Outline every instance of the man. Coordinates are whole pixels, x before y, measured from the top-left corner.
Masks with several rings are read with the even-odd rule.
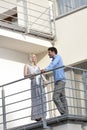
[[[52,57],[52,62],[44,69],[41,70],[42,73],[50,70],[54,69],[53,72],[54,80],[55,88],[54,86],[53,100],[56,105],[58,109],[61,114],[61,115],[66,114],[68,114],[68,109],[67,102],[65,96],[65,76],[64,72],[63,65],[62,57],[58,54],[57,53],[57,49],[55,47],[51,47],[49,48],[48,49],[48,54],[51,59]],[[56,69],[57,68],[59,69]]]

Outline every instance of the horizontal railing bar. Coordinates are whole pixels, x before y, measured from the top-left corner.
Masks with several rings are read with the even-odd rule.
[[[24,110],[31,108],[32,107],[26,107],[24,108],[18,109],[13,111],[7,112],[6,111],[6,115],[9,114],[13,113]]]
[[[7,123],[19,120],[26,118],[29,118],[31,116],[25,116],[23,117],[12,120],[8,121],[5,122]]]
[[[26,90],[25,90],[12,94],[5,96],[5,98],[13,96],[19,94],[24,93],[32,89],[28,89]]]
[[[31,78],[32,75],[28,75],[26,78],[22,78],[8,83],[1,85],[0,86],[1,87],[2,87],[15,83],[26,79]],[[65,68],[76,69],[76,67],[64,66],[60,66],[62,67],[58,67],[54,69],[48,70],[50,71],[42,72],[45,73],[47,73],[53,71],[57,69]],[[42,73],[38,73],[38,74],[33,75],[36,76],[42,74]],[[79,68],[76,70],[80,70],[84,71],[84,69],[79,69]],[[85,71],[87,71],[86,69]]]
[[[14,18],[17,19],[15,16],[12,16],[17,13],[17,10],[16,11],[13,7],[12,11],[15,13],[12,15],[6,14],[5,12],[1,14],[0,15],[1,15]],[[30,9],[32,11],[38,12],[38,13],[42,14],[42,12],[31,8],[27,8]],[[27,13],[20,11],[18,13],[25,15],[27,15]],[[48,20],[40,17],[39,19],[40,19],[44,21],[48,21],[49,22]],[[5,9],[9,9],[9,8],[1,6],[0,7],[0,8]],[[29,13],[29,16],[37,18],[39,18],[35,16],[37,15],[30,15]],[[47,15],[47,13],[43,13],[48,16],[49,16],[49,12]],[[24,19],[24,21],[25,21],[25,20]]]
[[[3,114],[0,114],[0,116],[3,116]]]
[[[33,107],[35,107],[40,105],[42,104],[37,104],[39,105],[35,105],[28,107],[24,108],[13,111],[7,112],[6,115],[11,113],[16,112],[27,109]],[[50,101],[43,102],[46,103],[51,102],[53,100],[48,100]]]
[[[46,7],[35,3],[37,3],[29,2],[29,1],[26,2],[33,4],[33,5],[36,5],[42,7],[42,8],[46,8]],[[6,1],[6,0],[3,0],[3,2],[5,2],[11,4],[11,5],[15,5],[16,6],[16,4],[12,2]],[[48,7],[47,8],[48,8]]]
[[[0,125],[3,125],[3,122],[1,122]]]
[[[27,118],[32,116],[26,116],[12,120],[7,121],[6,123],[11,122],[22,119]],[[67,106],[70,108],[79,108],[84,110],[86,108],[84,107],[80,108],[82,107],[71,106]],[[53,111],[58,109],[56,108],[52,109],[51,109],[45,112],[48,112]],[[78,111],[77,114],[79,113]],[[71,113],[71,115],[72,115],[72,114]],[[82,114],[81,113],[81,115],[82,115]]]
[[[33,9],[29,7],[27,7],[27,9],[40,13],[43,13],[39,10]],[[10,4],[15,5],[17,8],[17,5],[18,4],[16,4],[9,2],[6,1],[6,2]],[[26,9],[26,7],[22,6],[23,5],[18,5],[19,7],[22,7]],[[9,9],[9,8],[1,6],[0,7],[5,9]],[[47,9],[45,6],[45,9],[49,10],[51,8],[47,7]],[[45,15],[49,15],[50,14],[44,13]],[[12,11],[16,11],[17,12],[16,10],[12,9]],[[22,13],[26,15],[28,14],[24,13]],[[6,0],[3,0],[4,3],[5,1]],[[21,13],[20,10],[19,13]],[[11,10],[11,9],[10,8],[10,10]]]
[[[30,21],[30,24],[29,25],[31,26],[32,25],[33,26],[33,24],[35,25],[41,26],[41,27],[44,27],[49,29],[50,27],[42,24],[36,23],[35,22],[34,23]],[[15,26],[19,26],[18,24],[15,23],[10,21],[8,21],[4,19],[4,20],[0,19],[3,22],[5,22],[11,24],[12,23],[13,25],[15,25]],[[27,23],[27,20],[19,19]],[[17,18],[14,17],[11,17],[17,19]],[[35,17],[38,18],[38,17]],[[41,19],[40,20],[41,20]],[[33,24],[32,24],[33,23]],[[31,29],[31,28],[30,29]],[[39,30],[39,29],[38,30]]]
[[[66,87],[66,89],[69,89],[78,91],[85,92],[85,90],[78,89],[74,88]]]
[[[66,96],[66,98],[70,99],[70,98],[74,100],[74,99],[77,100],[75,99],[82,100],[87,101],[85,100],[87,99],[83,98],[84,99],[75,97]]]
[[[29,98],[19,101],[17,101],[12,103],[6,104],[6,106],[13,105],[11,104],[16,104],[20,102],[23,102],[29,100]]]
[[[30,96],[30,98],[29,98],[22,100],[11,103],[5,105],[8,106],[14,104],[21,102],[28,100],[30,100],[31,98]],[[32,96],[32,100],[34,98],[36,97],[33,97]],[[43,94],[42,93],[42,95],[43,95]],[[41,96],[41,95],[40,94],[40,96]]]
[[[76,106],[68,106],[68,107],[73,109],[73,108],[77,108],[78,111],[78,107],[80,109],[87,109],[86,107]],[[74,109],[74,110],[75,110],[76,109]]]
[[[75,67],[69,66],[64,66],[64,68],[67,68],[77,70],[86,71],[87,73],[87,69],[83,69]]]
[[[17,82],[27,79],[32,77],[32,75],[28,75],[28,76],[14,81],[1,85],[0,86],[1,87],[3,87]],[[65,67],[63,66],[53,69],[54,70],[59,69]],[[37,73],[39,74],[34,74],[34,76],[37,76],[43,74],[41,73]],[[50,70],[43,73],[51,72],[53,70]]]

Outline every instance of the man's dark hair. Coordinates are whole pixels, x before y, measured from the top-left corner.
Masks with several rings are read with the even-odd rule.
[[[49,51],[55,52],[56,55],[57,53],[57,49],[54,47],[49,47],[48,50]]]

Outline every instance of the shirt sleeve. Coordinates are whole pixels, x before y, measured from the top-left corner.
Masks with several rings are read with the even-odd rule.
[[[53,60],[45,69],[47,71],[54,69],[55,67],[58,63],[60,59],[60,56],[56,56]]]

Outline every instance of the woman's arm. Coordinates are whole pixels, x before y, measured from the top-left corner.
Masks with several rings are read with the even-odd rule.
[[[26,65],[24,65],[24,77],[28,76],[28,66]]]
[[[47,81],[44,75],[42,73],[42,78],[44,87],[48,86],[47,85]]]

